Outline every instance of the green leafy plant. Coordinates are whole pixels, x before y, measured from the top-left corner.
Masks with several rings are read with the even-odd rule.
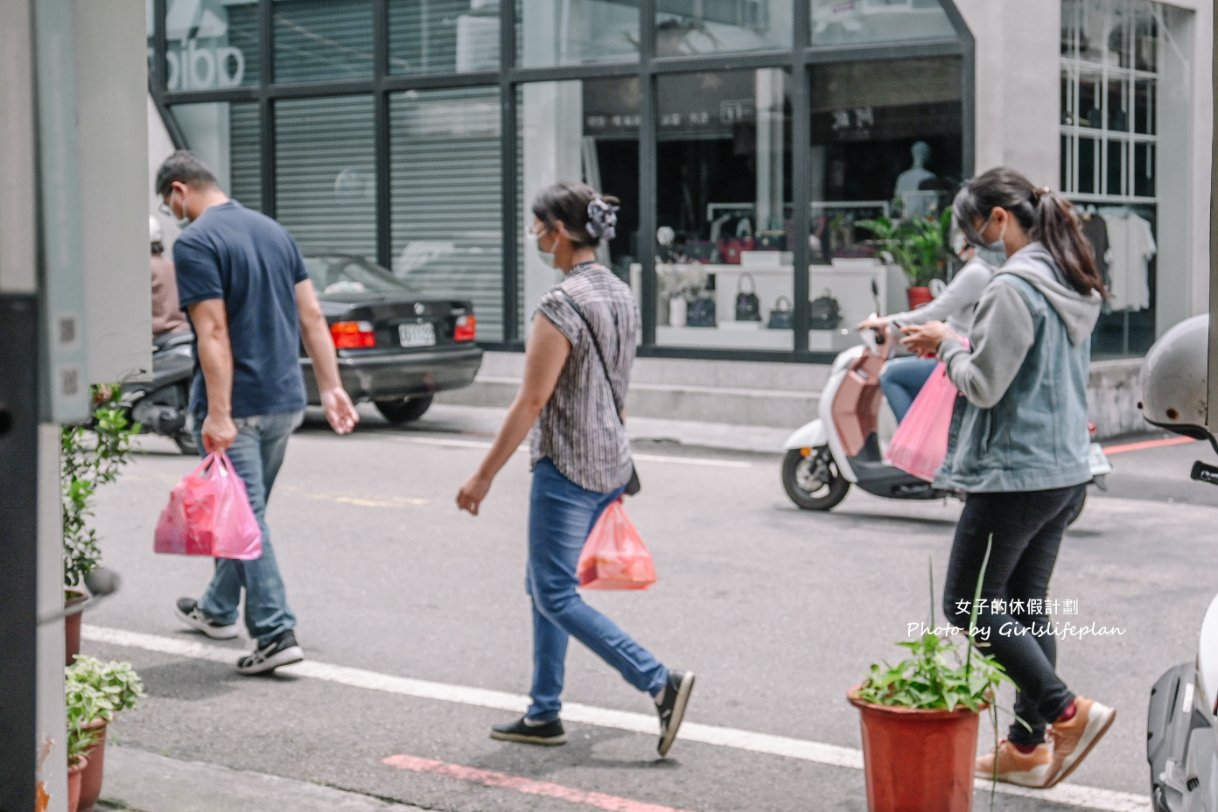
[[[932,279],[944,278],[951,259],[950,244],[951,211],[946,209],[941,215],[895,220],[884,217],[860,221],[855,225],[872,233],[875,237],[874,243],[882,250],[891,255],[894,262],[904,270],[911,286],[926,287]]]
[[[99,733],[89,726],[101,716],[107,702],[103,693],[89,684],[67,680],[65,684],[65,695],[67,726],[67,754],[69,766],[76,766],[82,757],[99,739]]]
[[[913,652],[911,657],[896,664],[872,664],[868,678],[858,690],[859,699],[881,706],[950,711],[965,709],[977,713],[989,711],[997,749],[998,743],[996,694],[1003,683],[1015,684],[997,660],[974,650],[977,631],[976,622],[984,578],[992,550],[993,534],[987,538],[986,551],[976,583],[970,610],[968,633],[962,655],[959,643],[932,632],[925,633],[919,640],[901,642],[896,644]],[[935,594],[932,566],[930,570],[930,629],[936,629]],[[1032,728],[1016,715],[1016,720],[1027,729]],[[995,799],[991,792],[991,809]]]
[[[90,419],[83,424],[64,426],[61,430],[61,504],[64,550],[64,582],[66,586],[78,586],[84,577],[99,565],[101,558],[96,532],[87,522],[92,516],[92,502],[98,488],[115,480],[123,466],[129,463],[132,437],[140,431],[139,425],[130,421],[120,404],[121,388],[118,384],[91,386],[92,410]]]
[[[130,663],[123,661],[103,662],[91,656],[78,655],[74,663],[65,669],[65,677],[68,683],[85,686],[97,692],[100,700],[96,709],[96,717],[110,723],[116,713],[135,708],[144,694],[142,681]]]

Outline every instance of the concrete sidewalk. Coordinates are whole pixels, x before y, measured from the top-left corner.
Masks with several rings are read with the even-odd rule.
[[[111,745],[106,748],[104,787],[97,809],[124,812],[219,812],[225,810],[248,812],[277,812],[282,809],[297,812],[420,812],[424,808],[390,803],[370,796],[338,790],[325,786],[257,773],[240,771],[213,764],[179,761],[143,751]]]
[[[641,417],[627,415],[627,427],[631,440],[638,445],[640,451],[653,451],[658,446],[665,445],[690,450],[709,450],[761,454],[782,454],[784,440],[799,426],[782,428]],[[423,418],[402,431],[425,433],[458,433],[491,440],[502,424],[508,410],[502,408],[453,405],[442,402],[442,395]],[[361,415],[369,425],[383,421],[373,408],[361,407]],[[807,420],[813,419],[816,415],[808,415]]]

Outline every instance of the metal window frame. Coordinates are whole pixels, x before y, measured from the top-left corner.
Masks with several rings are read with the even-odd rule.
[[[169,0],[154,0],[154,64],[159,70],[149,89],[177,145],[187,145],[173,113],[173,105],[207,102],[257,102],[260,112],[263,210],[272,217],[276,215],[274,105],[278,100],[349,95],[372,95],[375,109],[376,221],[376,261],[387,265],[391,255],[391,183],[390,94],[404,91],[498,86],[500,102],[503,336],[498,342],[479,342],[488,349],[520,350],[525,326],[518,305],[521,287],[517,240],[521,201],[517,200],[518,89],[526,84],[617,77],[639,77],[642,94],[639,134],[639,233],[655,233],[657,213],[657,79],[661,76],[695,72],[778,68],[788,71],[788,93],[792,110],[792,195],[795,233],[807,233],[809,225],[810,69],[822,64],[932,57],[959,57],[962,62],[962,172],[968,177],[975,169],[975,41],[953,0],[937,0],[956,31],[956,37],[907,42],[821,47],[811,46],[811,0],[792,0],[794,31],[789,49],[674,57],[655,57],[657,0],[638,0],[640,57],[638,61],[530,67],[516,65],[518,11],[516,2],[499,3],[500,70],[465,73],[406,75],[389,73],[390,0],[373,0],[373,74],[367,79],[285,84],[276,84],[273,73],[273,0],[258,0],[260,79],[256,87],[170,92],[167,87],[165,14]],[[654,272],[641,274],[642,338],[639,356],[716,360],[829,362],[834,353],[808,351],[808,274],[793,274],[794,344],[790,351],[682,348],[656,344],[656,280]],[[644,269],[655,269],[655,246],[648,240],[640,240],[638,259]],[[797,240],[793,248],[795,268],[808,266],[807,241]]]

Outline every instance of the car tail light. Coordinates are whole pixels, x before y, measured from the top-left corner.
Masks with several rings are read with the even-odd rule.
[[[371,323],[364,321],[358,322],[335,322],[330,325],[331,336],[336,349],[352,349],[371,348],[376,346],[375,335]]]
[[[473,314],[461,315],[457,320],[454,333],[454,340],[458,342],[474,341],[476,337],[476,318]]]

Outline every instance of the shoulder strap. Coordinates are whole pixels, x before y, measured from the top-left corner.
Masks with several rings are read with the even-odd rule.
[[[616,415],[620,421],[624,425],[621,415],[621,402],[611,379],[605,357],[602,348],[590,323],[583,311],[569,293],[560,287],[558,291],[566,298],[570,306],[585,325],[588,331],[590,340],[600,361],[603,373],[614,403]]]

